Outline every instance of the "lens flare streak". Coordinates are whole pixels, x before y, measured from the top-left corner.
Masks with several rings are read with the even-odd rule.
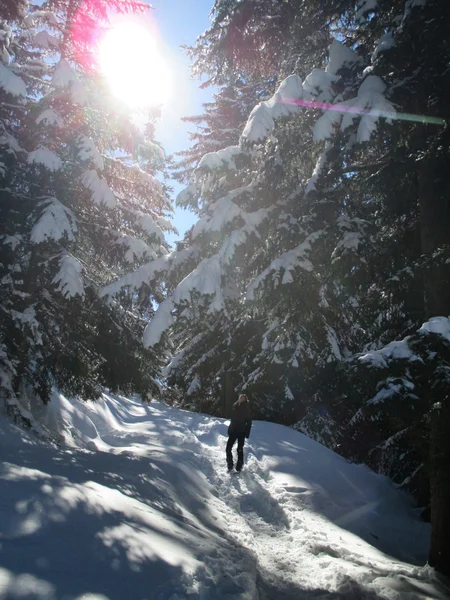
[[[313,108],[342,113],[353,113],[356,115],[364,115],[368,114],[388,119],[397,120],[402,120],[442,126],[446,123],[445,119],[437,117],[421,115],[409,113],[402,113],[383,111],[372,108],[364,108],[352,106],[347,106],[343,104],[335,104],[324,102],[304,100],[283,99],[281,100],[287,104],[294,104],[298,106],[302,106],[308,108]]]

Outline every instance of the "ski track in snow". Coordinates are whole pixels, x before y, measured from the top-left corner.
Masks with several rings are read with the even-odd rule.
[[[366,467],[351,464],[299,433],[275,424],[256,422],[244,449],[245,464],[243,472],[228,474],[225,461],[226,423],[222,420],[175,409],[156,403],[146,406],[137,401],[106,394],[103,401],[87,405],[55,395],[44,424],[50,430],[64,429],[67,448],[52,448],[0,422],[0,488],[6,491],[0,498],[0,600],[23,598],[41,600],[400,600],[444,600],[449,596],[444,583],[427,567],[422,567],[428,549],[419,545],[428,538],[428,526],[419,522],[403,496],[384,478],[375,475]],[[60,535],[71,538],[63,543],[66,561],[61,557]],[[387,548],[396,558],[383,553]]]

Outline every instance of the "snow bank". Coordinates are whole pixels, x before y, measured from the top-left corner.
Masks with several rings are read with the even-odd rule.
[[[262,598],[344,598],[400,600],[404,598],[445,600],[449,592],[431,569],[419,567],[426,560],[429,526],[420,521],[407,496],[397,492],[387,479],[372,472],[366,467],[352,464],[302,434],[279,425],[255,422],[246,449],[246,468],[239,476],[225,473],[224,456],[226,421],[183,411],[154,402],[148,405],[106,393],[98,403],[83,403],[55,393],[39,420],[62,446],[37,440],[0,417],[0,477],[2,493],[0,505],[0,597],[5,600],[21,597],[43,600],[69,599],[133,600],[256,600]]]

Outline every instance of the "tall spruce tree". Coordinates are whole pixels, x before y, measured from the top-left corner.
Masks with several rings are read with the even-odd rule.
[[[145,287],[139,297],[125,290],[113,306],[99,298],[99,289],[112,279],[149,259],[165,254],[164,230],[171,227],[165,217],[171,210],[166,188],[153,175],[163,165],[164,157],[161,149],[151,140],[152,124],[143,132],[132,126],[126,110],[111,98],[102,79],[95,71],[95,50],[91,34],[100,25],[107,26],[108,10],[142,11],[145,6],[132,2],[50,2],[32,7],[24,20],[15,26],[10,65],[2,67],[0,86],[7,99],[2,108],[2,146],[7,183],[2,191],[2,268],[6,286],[1,307],[6,317],[2,333],[3,388],[10,407],[30,389],[45,402],[54,384],[67,393],[95,399],[105,386],[126,392],[157,393],[161,360],[154,352],[144,349],[140,343],[143,327],[153,312],[152,297],[160,298],[160,288]]]

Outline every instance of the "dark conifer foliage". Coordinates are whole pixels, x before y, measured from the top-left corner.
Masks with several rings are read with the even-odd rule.
[[[48,402],[52,387],[86,398],[97,398],[105,386],[128,393],[157,394],[161,357],[141,346],[143,328],[154,311],[152,299],[161,297],[161,287],[148,285],[139,296],[128,289],[112,304],[100,295],[101,288],[119,275],[167,252],[163,231],[171,228],[166,218],[171,209],[166,188],[154,176],[164,165],[164,153],[151,139],[153,125],[149,122],[146,133],[131,125],[127,109],[113,100],[94,67],[95,42],[92,38],[93,26],[107,25],[108,10],[142,11],[145,6],[132,2],[86,2],[49,0],[38,7],[31,5],[24,19],[2,25],[3,56],[0,66],[0,162],[3,186],[0,192],[1,293],[2,323],[1,334],[2,390],[9,409],[19,415],[24,399],[32,397]]]
[[[188,182],[193,171],[205,154],[219,150],[226,147],[238,144],[241,133],[247,119],[256,102],[268,99],[273,94],[275,82],[273,78],[266,81],[259,80],[252,84],[242,79],[237,79],[220,88],[218,92],[213,96],[213,101],[203,105],[204,112],[200,115],[184,117],[184,121],[193,125],[197,129],[189,134],[191,145],[188,149],[179,152],[174,155],[180,157],[176,162],[174,178],[184,183]],[[190,206],[194,211],[196,206]]]

